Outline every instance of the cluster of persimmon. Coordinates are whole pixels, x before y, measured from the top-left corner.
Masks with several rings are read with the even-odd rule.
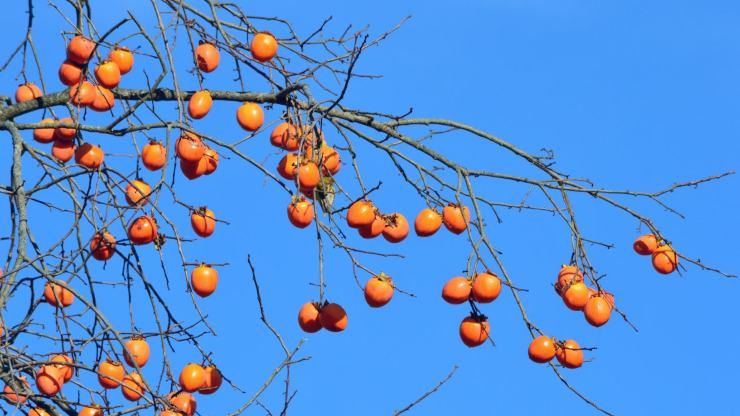
[[[392,243],[399,243],[409,235],[409,224],[404,215],[400,213],[382,214],[371,201],[362,199],[352,203],[348,209],[346,217],[348,226],[356,229],[363,238],[374,238],[382,234],[385,239]],[[434,235],[444,222],[447,229],[456,234],[462,233],[468,226],[470,219],[468,207],[449,204],[441,215],[433,208],[425,208],[418,215],[415,222],[415,230],[418,236],[424,237]],[[393,280],[390,276],[382,273],[369,278],[364,289],[365,299],[368,305],[375,308],[384,306],[392,299],[394,292]],[[303,197],[298,197],[288,206],[288,215],[291,223],[300,228],[305,228],[311,223],[314,217],[313,205]],[[305,332],[316,332],[323,327],[327,328],[320,319],[323,308],[315,302],[308,302],[301,307],[298,316],[299,325]],[[489,302],[496,298],[500,290],[500,280],[494,275],[487,275],[496,280],[491,283],[488,278],[481,278],[478,289],[481,293],[481,302]],[[471,333],[470,326],[465,320],[461,328],[461,336],[465,333],[464,342]],[[479,330],[486,333],[479,345],[487,338],[488,330],[482,326],[484,321],[476,317],[476,323],[480,325]],[[285,157],[278,167],[279,171],[287,163]],[[467,292],[466,301],[471,295],[471,284]],[[341,316],[346,320],[346,313],[341,308]],[[324,153],[321,161],[329,160]],[[329,158],[337,152],[332,149]],[[337,153],[336,160],[338,169],[339,158]],[[471,346],[476,343],[470,338]],[[499,289],[494,289],[496,281]],[[301,143],[296,139],[297,147]],[[306,194],[306,190],[302,187],[302,192]],[[492,287],[482,287],[489,284]]]
[[[49,396],[55,395],[54,390],[60,390],[64,383],[70,380],[74,374],[74,367],[67,365],[72,362],[66,354],[54,354],[50,360],[50,364],[43,365],[37,372],[35,378],[40,393]],[[5,384],[3,391],[3,398],[14,405],[21,405],[27,402],[28,396],[23,390],[30,390],[30,386],[26,377],[21,376],[15,379],[15,384],[20,387],[21,391],[17,391],[11,384]],[[98,405],[92,405],[81,408],[77,414],[79,416],[104,416],[102,408]],[[46,410],[40,407],[30,407],[26,414],[29,416],[51,416]]]
[[[577,342],[573,340],[559,341],[551,337],[541,335],[534,338],[530,344],[528,350],[529,359],[537,363],[545,363],[550,362],[554,357],[565,368],[573,369],[581,366],[584,361],[584,357],[583,350]]]
[[[110,52],[107,59],[98,63],[94,71],[95,85],[88,80],[88,67],[97,45],[86,37],[77,35],[67,44],[66,59],[61,65],[58,73],[60,81],[69,88],[70,103],[79,108],[85,107],[98,112],[110,111],[115,106],[115,99],[111,89],[116,88],[124,75],[132,69],[134,60],[133,55],[126,47],[115,46]],[[103,163],[104,153],[100,147],[89,143],[81,143],[79,147],[75,145],[76,131],[74,118],[67,117],[57,120],[50,118],[42,120],[40,124],[51,124],[62,123],[72,127],[40,128],[34,130],[33,137],[37,142],[45,144],[52,143],[52,155],[63,164],[75,157],[76,163],[89,169],[97,169]],[[16,102],[22,102],[42,97],[41,90],[31,82],[18,87],[16,94]]]
[[[317,332],[323,328],[331,332],[341,332],[347,327],[348,321],[348,317],[343,307],[335,303],[330,303],[325,301],[322,305],[317,302],[306,302],[300,309],[298,315],[298,322],[301,329],[308,333],[313,333]]]
[[[122,396],[129,401],[139,401],[146,392],[146,385],[139,371],[146,365],[150,357],[150,348],[145,339],[139,336],[133,336],[124,345],[123,356],[126,363],[132,369],[127,373],[122,363],[109,358],[99,364],[96,369],[99,385],[105,389],[120,389]],[[214,394],[222,385],[222,377],[220,372],[213,364],[206,367],[196,364],[188,364],[182,369],[179,379],[180,390],[174,392],[168,396],[170,409],[164,409],[160,414],[161,416],[182,415],[192,416],[196,409],[196,400],[190,393]],[[51,355],[47,364],[42,365],[35,373],[35,383],[39,394],[49,397],[58,395],[65,384],[75,376],[75,365],[69,355],[62,353]],[[6,384],[3,390],[5,399],[14,404],[24,404],[28,397],[21,391],[16,391],[11,384]],[[100,405],[93,404],[83,408],[78,412],[78,416],[105,416]],[[23,376],[15,381],[24,389],[30,388],[28,381]],[[30,410],[28,414],[42,416],[49,414],[42,409],[36,408]]]
[[[409,224],[405,216],[400,213],[382,214],[372,201],[366,199],[362,199],[352,203],[348,209],[346,217],[348,226],[357,229],[360,236],[367,239],[375,238],[382,234],[385,239],[392,243],[398,243],[402,241],[408,236],[410,229]],[[442,224],[450,231],[455,234],[459,234],[466,230],[470,220],[469,208],[451,203],[443,209],[442,215],[433,208],[425,208],[420,211],[415,220],[414,226],[417,236],[426,237],[433,235],[439,230]]]
[[[652,265],[657,272],[663,274],[669,274],[673,272],[677,269],[679,260],[677,252],[670,245],[660,241],[658,237],[653,234],[647,234],[637,238],[633,244],[633,249],[637,254],[646,256],[650,255],[652,259]]]
[[[562,299],[565,305],[570,309],[576,311],[582,311],[587,322],[592,325],[598,327],[607,323],[610,318],[612,310],[614,306],[614,298],[612,294],[602,290],[597,290],[586,285],[583,274],[576,265],[563,265],[560,270],[554,285],[556,292]]]
[[[188,179],[194,179],[203,175],[208,175],[215,171],[218,164],[218,154],[203,142],[196,134],[189,132],[183,132],[176,144],[176,152],[180,160],[180,166],[183,173]],[[264,122],[264,113],[262,109],[257,103],[245,102],[237,109],[236,116],[238,124],[247,131],[254,132],[260,129]],[[253,58],[260,62],[268,62],[277,54],[278,43],[274,36],[266,32],[261,32],[254,35],[251,47],[251,51]],[[206,41],[201,41],[195,51],[195,59],[198,67],[202,72],[209,73],[217,70],[220,60],[220,53],[215,45]],[[188,103],[188,115],[194,119],[202,119],[207,115],[212,107],[213,101],[211,93],[206,89],[201,89],[190,96]]]
[[[58,73],[60,81],[69,88],[69,101],[73,106],[103,112],[112,110],[116,104],[113,90],[120,84],[121,78],[133,69],[134,57],[131,51],[124,47],[116,46],[110,51],[107,60],[102,60],[95,66],[93,83],[87,69],[99,45],[90,39],[79,34],[71,39],[66,50],[67,59],[61,65]],[[33,137],[39,143],[52,143],[52,155],[61,163],[66,163],[74,157],[77,164],[92,170],[101,168],[105,154],[99,146],[87,143],[74,144],[78,134],[78,123],[72,116],[58,120],[50,118],[42,120],[40,124],[57,126],[34,128]],[[106,389],[120,388],[123,397],[132,401],[138,401],[145,392],[145,384],[139,372],[149,359],[149,346],[142,337],[135,336],[126,342],[123,355],[126,362],[132,369],[129,373],[120,362],[109,359],[99,364],[97,369],[99,384]],[[181,390],[169,395],[170,408],[162,410],[161,416],[194,415],[196,406],[191,393],[213,394],[220,386],[222,381],[221,373],[212,365],[205,368],[197,364],[189,364],[182,369],[179,380]],[[190,180],[213,173],[217,168],[220,155],[195,134],[184,130],[175,144],[175,153],[179,159],[182,172]],[[50,364],[43,365],[36,374],[36,384],[40,393],[49,396],[57,395],[64,384],[74,376],[74,367],[71,358],[64,353],[51,356]],[[165,241],[153,216],[143,215],[132,220],[128,225],[127,236],[131,244],[138,245],[153,243],[160,245]],[[215,291],[218,281],[218,272],[209,265],[201,263],[191,271],[191,287],[200,297],[207,297]],[[91,257],[100,261],[108,261],[116,253],[117,239],[105,229],[95,232],[89,243]],[[43,296],[46,302],[58,308],[65,308],[73,304],[76,296],[63,281],[50,280],[45,284]],[[163,168],[167,162],[167,149],[161,142],[151,141],[141,149],[141,161],[146,170],[155,171]],[[125,189],[125,200],[133,209],[144,209],[153,190],[142,178],[129,181]],[[251,49],[252,55],[258,62],[267,62],[276,55],[278,46],[276,39],[270,33],[259,33],[254,36]],[[214,233],[216,222],[215,214],[205,206],[191,211],[191,226],[199,237],[209,237]],[[249,131],[258,131],[263,123],[263,110],[256,103],[244,103],[237,111],[237,120],[240,126]],[[211,43],[202,41],[194,53],[197,66],[202,72],[213,72],[219,65],[219,50]],[[201,119],[207,115],[212,105],[212,98],[208,90],[200,90],[191,96],[188,103],[188,113],[192,119]],[[346,325],[346,314],[342,322],[339,305],[326,305],[322,308],[324,327],[330,330],[342,330]],[[43,97],[41,90],[33,83],[27,82],[16,89],[16,99],[18,103]],[[4,391],[8,400],[17,403],[24,403],[28,397],[13,391],[12,386],[6,385]],[[103,416],[101,406],[93,405],[81,409],[78,415]],[[29,410],[29,415],[43,416],[48,414],[39,407]],[[19,382],[28,387],[28,382],[21,377]]]
[[[452,278],[446,282],[442,289],[442,299],[451,304],[462,304],[466,302],[475,303],[491,303],[499,296],[502,286],[500,278],[492,272],[481,272],[470,278],[460,276]],[[490,324],[486,316],[479,313],[475,306],[473,312],[462,320],[459,329],[459,335],[463,343],[469,347],[476,347],[482,345],[490,336]]]
[[[332,147],[327,144],[324,134],[317,128],[318,134],[308,126],[297,124],[289,121],[280,123],[271,131],[270,140],[272,145],[288,152],[280,160],[276,169],[280,176],[294,182],[301,195],[294,196],[288,206],[287,213],[289,221],[298,228],[307,228],[316,216],[312,201],[316,190],[322,191],[322,177],[333,177],[341,170],[341,161],[339,153]]]
[[[324,328],[332,332],[342,332],[346,327],[348,322],[348,318],[345,310],[339,305],[335,303],[329,303],[325,301],[323,305],[316,302],[306,302],[300,309],[298,315],[298,322],[301,329],[308,333],[314,333]],[[394,288],[392,278],[384,273],[373,276],[368,280],[364,289],[364,294],[367,304],[374,308],[381,307],[389,303],[393,296],[394,292]]]
[[[119,362],[108,359],[97,367],[98,379],[101,386],[106,389],[115,389],[120,387],[124,398],[130,401],[138,401],[146,393],[146,386],[138,371],[146,365],[150,357],[150,348],[145,339],[139,336],[134,336],[125,343],[123,356],[127,364],[132,368],[132,372],[126,374],[124,366]],[[212,394],[218,390],[222,383],[222,374],[213,364],[206,367],[191,363],[182,368],[179,378],[180,390],[171,393],[167,398],[172,409],[165,409],[159,414],[163,416],[174,414],[184,414],[191,416],[196,412],[196,401],[191,393]]]

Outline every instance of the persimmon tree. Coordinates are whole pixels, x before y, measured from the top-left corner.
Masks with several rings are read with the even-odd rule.
[[[243,265],[253,284],[260,317],[285,355],[274,371],[229,414],[240,414],[259,403],[259,397],[281,375],[286,376],[283,415],[292,401],[289,385],[291,368],[309,357],[300,356],[301,344],[287,345],[281,331],[342,332],[350,322],[346,304],[384,307],[398,291],[412,296],[414,284],[367,266],[366,258],[384,258],[402,253],[406,238],[433,238],[438,233],[451,232],[470,248],[464,276],[453,276],[441,290],[445,302],[469,306],[459,326],[460,341],[470,347],[494,345],[484,304],[495,301],[504,291],[532,338],[515,340],[534,362],[546,364],[571,391],[598,411],[611,414],[569,383],[565,372],[582,366],[594,349],[550,328],[541,328],[530,318],[521,295],[533,282],[509,274],[489,228],[502,209],[548,213],[568,229],[573,252],[561,265],[553,265],[552,287],[568,309],[584,312],[584,325],[603,326],[614,316],[632,326],[600,270],[589,258],[589,248],[611,244],[590,239],[583,232],[572,199],[581,194],[609,208],[610,215],[631,217],[645,232],[635,237],[634,252],[648,256],[657,272],[670,275],[691,268],[734,278],[673,246],[654,220],[633,207],[634,200],[652,201],[670,215],[675,212],[663,199],[669,193],[719,179],[731,172],[681,183],[653,192],[606,188],[556,169],[551,153],[534,154],[488,132],[453,120],[346,107],[342,101],[352,92],[352,80],[373,76],[356,72],[356,64],[366,50],[376,47],[402,25],[374,36],[365,30],[332,32],[328,20],[309,33],[301,33],[281,18],[250,16],[248,8],[232,3],[157,0],[130,12],[110,27],[97,27],[94,11],[106,3],[81,0],[38,2],[27,2],[28,24],[23,40],[9,50],[2,71],[19,68],[16,96],[0,98],[0,128],[8,139],[4,155],[12,162],[3,190],[11,212],[3,221],[8,248],[0,293],[2,310],[25,311],[20,319],[4,320],[1,353],[4,408],[17,407],[33,415],[195,414],[199,394],[218,394],[222,384],[237,388],[243,381],[201,344],[201,338],[215,335],[199,305],[199,298],[218,295],[218,269],[226,265],[198,258],[188,249],[195,240],[230,231],[221,224],[238,218],[222,218],[201,201],[183,200],[177,190],[204,175],[218,175],[221,163],[242,164],[261,173],[271,185],[284,191],[285,211],[269,221],[290,221],[298,232],[314,234],[317,276],[308,278],[317,291],[314,298],[294,307],[299,319],[295,328],[275,328],[266,316],[258,277],[251,258]],[[433,142],[451,134],[480,142],[494,154],[512,155],[532,174],[522,175],[475,167],[434,149]],[[335,250],[345,255],[364,298],[339,299],[333,296],[324,276],[324,250]],[[402,177],[419,212],[407,213],[372,203],[374,196],[388,191],[379,176],[365,174],[368,166],[382,164]],[[34,37],[34,9],[52,8],[63,26],[64,47]],[[185,323],[169,306],[169,281],[176,278],[185,279],[198,320]],[[233,140],[209,134],[209,112],[214,102],[233,102]],[[243,149],[254,140],[268,141],[283,154],[277,168]],[[484,191],[491,181],[516,185],[527,198],[502,201]],[[111,298],[126,299],[130,310],[128,323],[112,322],[106,306]],[[377,252],[347,241],[349,233],[388,240],[388,251]],[[407,412],[450,379],[451,374],[396,414]],[[59,68],[41,67],[40,54],[59,55]],[[170,353],[189,355],[191,363],[176,369],[170,362]],[[97,279],[100,270],[121,274],[112,282]],[[280,119],[266,119],[263,108],[280,109]],[[134,85],[126,79],[137,71],[144,82]],[[155,253],[159,262],[143,261],[142,252]],[[142,295],[149,305],[134,304]],[[143,376],[142,367],[157,369]],[[142,20],[157,22],[149,28]]]

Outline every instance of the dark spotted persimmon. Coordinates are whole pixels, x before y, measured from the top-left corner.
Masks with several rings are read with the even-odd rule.
[[[643,255],[651,255],[659,247],[659,243],[658,239],[655,235],[651,234],[647,234],[639,237],[634,241],[633,246],[634,251],[638,254]]]
[[[153,217],[147,216],[146,215],[137,218],[130,223],[128,230],[128,236],[131,242],[135,245],[141,245],[148,244],[154,241],[157,237],[158,229],[156,222]]]
[[[394,213],[392,214],[384,215],[385,225],[382,232],[384,238],[391,243],[398,243],[404,240],[409,235],[409,225],[406,217],[399,213]]]
[[[220,60],[220,54],[217,48],[213,44],[203,41],[201,41],[195,52],[195,57],[198,68],[202,71],[208,73],[212,72],[218,67]]]
[[[95,233],[89,244],[92,257],[97,260],[104,261],[108,260],[115,254],[116,244],[116,240],[114,236],[106,231],[102,231]]]

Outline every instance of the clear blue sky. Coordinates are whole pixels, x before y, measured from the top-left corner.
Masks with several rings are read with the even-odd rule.
[[[380,33],[408,14],[414,17],[381,47],[364,54],[357,70],[383,74],[382,80],[352,82],[345,104],[370,110],[401,113],[413,106],[415,115],[451,118],[478,126],[535,153],[543,147],[555,150],[559,169],[608,187],[658,190],[670,184],[738,168],[740,149],[740,3],[729,1],[533,1],[403,2],[382,0],[373,2],[242,2],[251,15],[277,15],[291,20],[302,34],[310,33],[328,14],[337,33],[348,23]],[[368,259],[370,266],[394,276],[398,284],[419,296],[414,299],[399,295],[383,310],[369,310],[341,252],[329,252],[326,266],[330,298],[343,304],[351,317],[348,330],[340,334],[310,334],[301,354],[312,359],[293,368],[291,379],[298,392],[290,409],[296,415],[379,415],[403,407],[459,365],[455,378],[416,409],[418,415],[473,414],[592,414],[592,410],[566,390],[547,368],[527,361],[528,337],[509,292],[485,308],[498,346],[467,349],[457,338],[457,325],[467,311],[444,303],[438,295],[444,282],[464,269],[468,250],[464,239],[443,233],[431,239],[410,238],[398,247],[407,257],[403,260]],[[552,335],[599,347],[581,369],[567,372],[574,386],[615,414],[735,414],[740,404],[736,378],[740,365],[736,355],[739,283],[690,267],[685,276],[659,276],[629,249],[638,224],[613,210],[583,197],[574,200],[587,236],[616,243],[615,250],[591,249],[592,260],[609,276],[603,281],[641,331],[637,334],[617,319],[600,329],[589,327],[579,314],[567,311],[549,287],[560,266],[570,258],[568,230],[552,215],[502,211],[503,224],[491,224],[491,234],[516,282],[531,291],[523,296],[531,319]],[[300,304],[315,297],[316,249],[313,232],[296,230],[285,219],[286,194],[242,162],[227,159],[215,175],[189,183],[178,179],[178,195],[194,205],[207,204],[232,225],[220,224],[214,237],[185,246],[190,259],[232,263],[221,271],[221,285],[214,296],[198,302],[219,334],[203,341],[227,375],[248,392],[246,396],[226,388],[214,396],[199,398],[200,413],[214,416],[234,409],[254,392],[282,358],[275,342],[260,322],[245,257],[250,252],[257,268],[269,318],[292,346],[303,337],[294,320]],[[740,273],[737,244],[740,178],[732,177],[719,182],[669,195],[665,200],[687,216],[683,221],[650,204],[626,199],[651,216],[680,251],[724,269]],[[423,206],[400,181],[381,153],[368,153],[362,158],[366,181],[387,183],[376,199],[384,208],[413,216]],[[498,151],[450,136],[440,140],[438,148],[469,164],[512,173],[528,172]],[[39,0],[37,10],[43,21],[34,31],[53,91],[61,90],[55,71],[62,57],[61,23]],[[210,115],[194,126],[229,141],[244,135],[233,120],[235,104],[216,104]],[[167,249],[173,307],[189,320],[195,319],[172,246]],[[6,32],[3,57],[25,28],[24,5],[6,6],[0,20]],[[93,1],[99,28],[118,20],[124,8],[148,9],[148,1],[125,1],[116,7]],[[271,168],[280,159],[263,134],[244,149]],[[498,200],[513,202],[522,197],[523,189],[491,186],[485,189]],[[266,406],[279,412],[281,387],[281,379],[262,397]],[[170,357],[177,366],[199,358],[184,344]],[[12,95],[18,66],[0,74],[4,94]],[[130,142],[118,138],[85,136],[112,149],[126,149]],[[151,280],[163,285],[157,258],[146,248],[144,260],[152,269]],[[120,260],[99,271],[102,280],[119,280]],[[109,311],[118,325],[127,325],[127,310],[124,303]],[[173,206],[170,212],[188,234],[187,210]],[[123,87],[143,87],[141,73],[125,79]],[[136,312],[142,327],[147,328],[148,310],[144,305]],[[231,81],[210,76],[206,85],[228,87]],[[116,167],[131,166],[130,158],[108,158]],[[180,75],[188,88],[196,87],[195,79],[183,71]],[[37,206],[35,226],[49,226]],[[365,247],[386,250],[384,241],[372,241]],[[278,118],[278,111],[267,112],[268,121]],[[156,377],[157,368],[146,368],[144,373]],[[397,189],[406,189],[408,197],[399,198]],[[264,414],[255,406],[247,414]],[[351,182],[348,170],[339,179]]]

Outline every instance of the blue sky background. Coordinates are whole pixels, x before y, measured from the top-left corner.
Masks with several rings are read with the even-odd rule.
[[[636,2],[539,1],[397,2],[366,2],[243,2],[250,14],[285,17],[304,35],[314,30],[328,14],[334,16],[331,26],[338,33],[350,22],[357,28],[370,24],[370,33],[379,34],[408,14],[414,17],[385,43],[363,55],[357,70],[382,74],[383,79],[352,81],[345,105],[400,114],[412,106],[415,115],[455,119],[485,129],[535,154],[542,148],[554,149],[559,170],[591,179],[603,187],[656,191],[675,183],[738,168],[740,149],[740,27],[740,3],[728,1],[670,1]],[[580,314],[567,311],[550,287],[559,267],[570,258],[568,229],[553,215],[502,211],[503,224],[494,224],[489,212],[489,231],[516,283],[531,290],[523,296],[530,318],[551,335],[598,347],[582,369],[566,372],[577,388],[615,414],[735,414],[740,403],[737,393],[737,298],[740,283],[691,267],[685,275],[660,276],[630,249],[639,224],[622,214],[583,196],[573,200],[586,236],[615,243],[614,250],[592,248],[590,254],[620,306],[640,329],[638,334],[617,319],[598,330],[587,325]],[[326,265],[329,298],[344,305],[351,319],[343,334],[310,334],[301,354],[312,359],[293,368],[290,379],[298,392],[291,407],[293,414],[360,415],[388,414],[412,401],[458,365],[458,373],[442,390],[417,407],[416,414],[437,415],[473,413],[530,414],[541,412],[592,414],[592,410],[565,389],[547,367],[530,363],[525,352],[529,339],[509,292],[482,309],[489,315],[497,347],[466,348],[458,339],[457,327],[467,310],[445,304],[438,295],[444,282],[464,269],[468,251],[465,239],[443,232],[431,239],[410,238],[398,247],[406,259],[366,259],[369,266],[393,276],[399,286],[419,296],[415,299],[399,295],[383,310],[368,309],[342,252],[329,250]],[[186,245],[189,259],[232,263],[220,270],[221,280],[217,294],[198,302],[219,335],[202,340],[227,375],[249,394],[223,389],[215,396],[198,398],[201,415],[221,414],[233,410],[256,390],[282,358],[274,340],[261,323],[245,259],[250,252],[258,272],[268,316],[292,347],[303,337],[294,320],[300,304],[316,297],[317,254],[313,231],[293,229],[285,218],[286,195],[246,164],[234,159],[223,162],[216,174],[190,183],[177,176],[178,196],[194,205],[207,204],[231,225],[219,224],[215,236]],[[737,176],[669,195],[664,199],[686,216],[685,222],[652,204],[632,199],[623,199],[653,218],[679,251],[731,272],[740,272],[736,235],[740,232]],[[423,206],[379,152],[359,144],[366,183],[385,182],[375,201],[386,211],[401,211],[412,219]],[[497,149],[451,133],[438,139],[432,146],[469,165],[514,174],[535,173]],[[63,58],[62,21],[40,1],[34,36],[41,50],[49,90],[61,90],[55,71]],[[244,135],[233,120],[236,103],[217,103],[209,116],[193,126],[230,142]],[[195,318],[173,244],[165,249],[172,287],[169,295],[174,309],[189,323]],[[131,8],[151,27],[148,1],[123,1],[115,5],[93,4],[97,27],[106,28]],[[280,158],[264,133],[245,144],[243,150],[272,169]],[[13,43],[25,28],[24,4],[7,7],[0,20]],[[525,188],[481,182],[479,190],[499,201],[516,202],[524,195]],[[125,297],[111,290],[110,319],[125,328],[129,325]],[[40,239],[52,241],[59,225],[35,205],[31,225],[49,232]],[[111,152],[131,152],[129,139],[86,136]],[[146,299],[136,291],[134,299],[138,327],[152,330]],[[142,66],[153,72],[155,62],[141,59],[122,87],[143,87]],[[169,356],[176,368],[199,357],[191,346],[182,345]],[[141,250],[154,284],[164,285],[154,250]],[[282,386],[280,380],[262,397],[265,405],[279,413]],[[208,88],[235,88],[225,68],[206,79]],[[120,280],[120,258],[104,269],[94,266],[102,281]],[[190,237],[187,209],[167,205],[169,213]],[[18,63],[0,75],[5,94],[12,95]],[[131,158],[111,155],[106,162],[133,173]],[[385,241],[364,242],[353,236],[348,241],[372,249],[388,250]],[[144,375],[157,377],[157,348]],[[181,70],[184,87],[196,88],[195,78]],[[338,180],[351,184],[350,170],[342,171]],[[279,118],[278,110],[266,112],[269,123]],[[6,323],[18,313],[9,304]],[[87,121],[103,123],[106,117],[92,115]],[[146,171],[143,177],[153,183],[159,177]],[[27,339],[38,353],[46,348]],[[265,89],[256,78],[250,89]],[[265,414],[255,406],[245,414]],[[7,219],[7,205],[0,212]]]

